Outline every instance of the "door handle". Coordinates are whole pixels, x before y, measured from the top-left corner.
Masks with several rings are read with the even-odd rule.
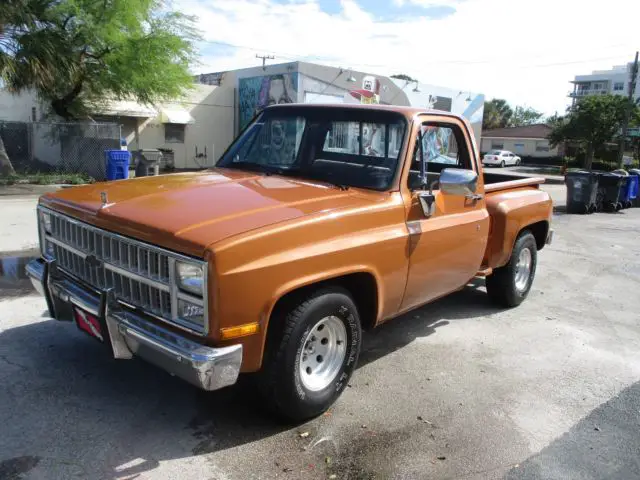
[[[483,199],[485,197],[481,194],[468,194],[464,197],[466,198],[473,201],[478,201]]]

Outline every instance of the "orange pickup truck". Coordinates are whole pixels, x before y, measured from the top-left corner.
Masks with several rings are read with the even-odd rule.
[[[295,420],[310,418],[326,410],[342,392],[356,368],[363,331],[461,288],[476,276],[485,277],[488,296],[506,307],[516,306],[526,298],[534,280],[538,252],[552,239],[550,195],[539,189],[542,179],[518,179],[483,172],[470,126],[461,116],[406,107],[327,105],[281,105],[267,108],[255,118],[210,170],[93,184],[42,196],[38,208],[41,257],[26,267],[36,289],[45,296],[52,318],[70,322],[105,345],[116,359],[140,357],[208,391],[234,384],[240,373],[253,373],[265,401],[277,414]]]

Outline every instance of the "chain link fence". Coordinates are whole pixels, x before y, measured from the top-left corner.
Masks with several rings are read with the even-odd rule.
[[[65,123],[19,122],[0,121],[0,132],[7,154],[17,173],[40,173],[85,174],[99,181],[106,180],[105,149],[120,149],[121,125],[113,123]]]

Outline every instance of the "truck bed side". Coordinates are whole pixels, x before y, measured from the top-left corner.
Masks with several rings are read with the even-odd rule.
[[[483,263],[484,268],[497,268],[505,265],[509,260],[513,246],[518,235],[524,228],[529,228],[536,238],[538,249],[543,249],[549,228],[549,224],[552,212],[552,201],[549,194],[539,189],[539,185],[545,181],[539,178],[521,179],[485,184],[486,202],[487,209],[490,215],[490,232]]]

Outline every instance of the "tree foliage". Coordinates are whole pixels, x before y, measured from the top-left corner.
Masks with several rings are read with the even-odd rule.
[[[3,0],[3,8],[0,14],[0,75],[9,89],[15,92],[34,88],[41,98],[49,104],[53,112],[66,119],[83,118],[106,101],[125,98],[150,103],[180,96],[193,81],[188,69],[195,60],[194,41],[198,38],[192,17],[168,10],[162,0]]]
[[[551,122],[552,130],[549,136],[550,144],[555,145],[565,142],[572,142],[584,148],[586,152],[584,168],[591,169],[595,150],[612,141],[618,136],[625,116],[627,101],[626,97],[615,95],[591,95],[580,99],[568,112],[564,117],[554,117]],[[637,118],[639,114],[637,107],[632,118]]]
[[[540,122],[541,118],[543,117],[543,113],[536,110],[530,107],[522,106],[517,106],[515,109],[510,121],[510,125],[515,127],[519,126],[523,126],[535,124]]]
[[[485,103],[484,108],[483,129],[491,129],[522,126],[534,124],[540,122],[543,116],[542,113],[530,107],[524,106],[516,106],[514,110],[505,99],[493,99]]]
[[[509,126],[514,113],[512,108],[509,105],[505,99],[493,99],[484,103],[483,129],[488,129],[503,128]]]
[[[390,76],[390,78],[391,78],[403,80],[407,82],[417,82],[417,80],[408,75],[404,74],[395,74]]]

